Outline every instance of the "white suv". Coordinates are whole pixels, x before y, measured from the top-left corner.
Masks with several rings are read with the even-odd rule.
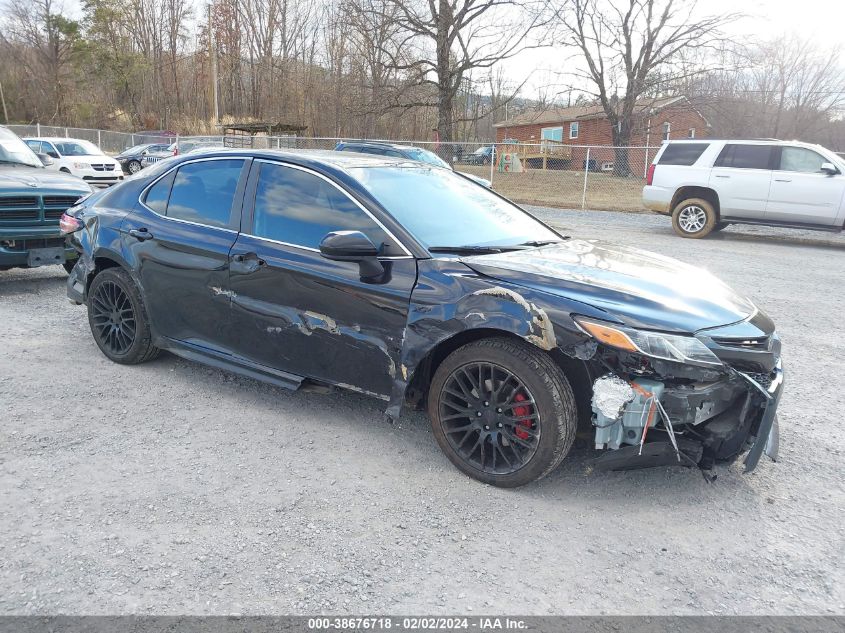
[[[91,185],[99,187],[107,187],[123,180],[123,171],[119,162],[103,153],[96,145],[85,140],[59,137],[23,138],[30,148],[37,154],[43,153],[53,158],[53,163],[46,168],[61,171],[83,179]]]
[[[683,141],[668,141],[660,148],[648,170],[647,183],[643,190],[643,203],[646,208],[671,216],[674,231],[682,237],[701,238],[732,223],[759,224],[797,228],[841,231],[845,222],[845,160],[820,146],[797,142],[695,139]]]

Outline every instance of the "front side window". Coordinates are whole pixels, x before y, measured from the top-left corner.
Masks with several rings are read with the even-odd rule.
[[[402,166],[361,167],[349,170],[356,178],[394,218],[427,247],[490,246],[512,246],[528,241],[560,240],[559,236],[513,204],[454,172],[420,165],[416,167]]]
[[[821,165],[826,162],[831,162],[816,152],[805,148],[795,147],[782,147],[779,170],[806,173],[816,173],[821,172]]]
[[[571,122],[569,125],[569,139],[577,139],[579,135],[579,122]]]
[[[715,167],[722,167],[746,169],[770,169],[771,157],[773,146],[769,145],[735,144],[727,144],[723,149],[715,163]]]
[[[177,169],[166,209],[167,217],[218,227],[227,228],[232,224],[231,218],[235,193],[244,163],[243,159],[225,159],[204,161],[184,164]]]
[[[318,249],[321,241],[329,233],[334,231],[355,230],[363,232],[381,251],[383,255],[398,255],[402,254],[384,230],[345,193],[319,176],[303,170],[275,163],[261,163],[253,214],[253,235],[306,248]]]
[[[41,142],[39,141],[31,140],[27,140],[26,143],[30,149],[34,152],[39,153],[41,152]]]

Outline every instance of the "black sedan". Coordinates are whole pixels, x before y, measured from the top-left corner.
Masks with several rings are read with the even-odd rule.
[[[217,151],[167,160],[69,210],[62,224],[81,256],[68,281],[68,297],[87,306],[91,333],[102,352],[115,363],[134,364],[152,359],[162,350],[291,389],[314,383],[361,392],[387,401],[387,413],[395,419],[404,405],[427,408],[438,444],[460,470],[484,482],[501,486],[521,486],[550,472],[569,453],[579,422],[594,428],[599,467],[619,469],[665,464],[695,465],[707,471],[746,452],[745,470],[754,469],[763,453],[775,456],[777,444],[776,410],[781,391],[780,344],[772,322],[752,303],[703,270],[648,252],[589,241],[568,240],[503,198],[447,170],[415,162],[337,152],[297,153],[247,150]]]
[[[166,151],[170,143],[149,143],[134,146],[126,149],[122,152],[114,157],[120,164],[124,172],[131,174],[135,174],[143,168],[143,158],[151,154],[158,154]]]

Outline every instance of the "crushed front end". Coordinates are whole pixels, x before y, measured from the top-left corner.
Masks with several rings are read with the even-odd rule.
[[[744,453],[745,473],[754,470],[763,453],[776,460],[778,447],[777,409],[783,388],[783,371],[780,358],[781,344],[770,320],[759,312],[743,322],[699,331],[693,337],[638,330],[588,319],[577,320],[580,326],[600,343],[593,361],[600,375],[593,383],[592,409],[596,449],[609,449],[596,460],[597,469],[621,470],[673,464],[696,466],[707,472],[718,462],[732,461]]]

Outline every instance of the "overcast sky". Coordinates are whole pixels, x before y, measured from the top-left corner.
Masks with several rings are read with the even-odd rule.
[[[768,39],[784,33],[794,33],[802,37],[815,38],[821,47],[830,49],[832,55],[838,46],[841,63],[845,66],[845,0],[699,0],[700,10],[709,13],[727,13],[739,11],[749,16],[729,26],[729,32],[740,41],[745,38]],[[523,81],[527,73],[532,73],[521,93],[521,97],[536,98],[541,87],[557,80],[555,74],[565,69],[564,53],[547,48],[527,51],[505,63],[506,74],[515,85]],[[79,15],[80,0],[64,0],[64,5],[72,13]],[[199,8],[206,6],[208,0],[187,0]]]
[[[821,47],[829,49],[833,55],[839,46],[838,57],[845,66],[845,0],[699,0],[700,9],[708,14],[728,13],[739,11],[749,16],[729,26],[727,31],[740,42],[745,38],[768,39],[784,33],[794,33],[802,37],[815,38]],[[559,80],[555,78],[557,72],[565,69],[563,56],[550,53],[549,49],[528,50],[506,62],[507,74],[516,83],[523,81],[526,69],[535,69],[520,95],[527,98],[536,98],[541,88]]]

